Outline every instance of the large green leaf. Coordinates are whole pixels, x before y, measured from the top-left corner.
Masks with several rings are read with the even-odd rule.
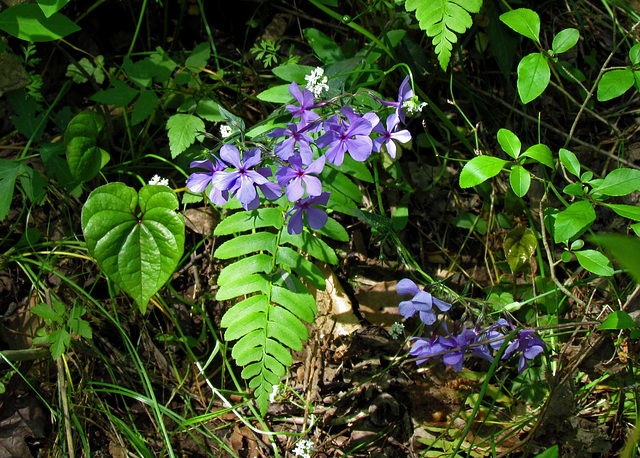
[[[595,250],[583,250],[574,252],[579,263],[582,267],[591,272],[601,276],[611,276],[614,272],[609,259],[601,253]]]
[[[80,27],[63,15],[59,13],[53,13],[47,18],[42,10],[37,4],[29,3],[24,3],[17,5],[11,6],[0,13],[0,29],[15,37],[28,41],[37,42],[44,42],[57,40],[72,33],[80,30]]]
[[[547,58],[543,53],[533,53],[524,57],[520,62],[517,69],[517,89],[522,103],[527,104],[541,95],[549,84],[550,80],[550,70]]]
[[[540,43],[539,39],[540,27],[540,19],[537,13],[532,10],[524,8],[521,8],[503,13],[500,17],[500,20],[514,31],[526,37],[531,39],[537,43]]]
[[[589,238],[591,241],[603,247],[609,251],[620,265],[627,269],[636,282],[640,283],[640,238],[633,236],[618,234],[605,234],[603,233]]]
[[[612,70],[604,74],[598,83],[597,96],[598,101],[607,101],[622,95],[634,85],[634,72],[629,68],[625,69],[620,69]]]
[[[112,183],[98,188],[91,193],[82,210],[82,228],[90,252],[106,275],[121,288],[135,299],[142,313],[144,313],[149,300],[164,284],[174,272],[184,251],[185,224],[181,215],[175,211],[179,205],[178,200],[174,192],[165,186],[144,186],[139,193],[122,183]]]
[[[461,172],[459,180],[460,187],[465,188],[475,186],[497,175],[508,162],[502,159],[490,156],[483,155],[475,157],[465,164]]]
[[[517,165],[512,168],[510,174],[510,183],[513,190],[515,194],[519,197],[523,197],[528,192],[531,182],[531,176],[529,172],[521,166]]]
[[[554,226],[554,238],[556,243],[565,242],[592,223],[596,217],[594,209],[588,201],[580,201],[570,205],[564,210],[560,212],[556,215]]]
[[[620,168],[612,171],[594,188],[593,192],[606,195],[607,196],[624,196],[640,189],[640,170],[625,168]]]
[[[637,328],[637,325],[631,316],[625,311],[619,310],[620,311],[615,311],[609,314],[605,320],[600,326],[598,330],[610,330],[608,329],[617,330]]]

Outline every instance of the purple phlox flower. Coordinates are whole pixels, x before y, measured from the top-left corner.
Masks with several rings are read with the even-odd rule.
[[[193,161],[190,165],[191,168],[201,168],[207,170],[207,172],[197,172],[190,175],[187,182],[187,188],[194,193],[200,193],[206,190],[207,187],[212,181],[214,174],[227,168],[227,165],[223,163],[220,159],[214,157],[215,159],[215,166],[212,160]],[[222,190],[212,184],[211,190],[208,195],[210,202],[215,205],[221,206],[227,203],[229,194],[227,190]]]
[[[451,308],[451,304],[445,302],[439,299],[435,298],[429,293],[419,289],[417,285],[410,279],[402,279],[396,286],[397,294],[402,295],[413,294],[414,296],[411,300],[403,301],[399,304],[399,311],[403,317],[408,318],[414,315],[416,311],[419,312],[420,319],[427,325],[433,324],[436,320],[436,315],[433,309],[433,304],[442,311],[446,311]]]
[[[292,235],[300,234],[303,229],[303,214],[306,213],[308,222],[310,227],[315,230],[319,230],[325,225],[328,219],[327,213],[323,210],[312,207],[312,205],[319,205],[326,206],[329,200],[330,192],[324,192],[317,196],[310,196],[297,202],[292,209],[288,211],[286,217],[289,217],[287,228],[288,233]]]
[[[362,162],[366,160],[370,155],[373,147],[372,141],[369,136],[372,130],[371,123],[363,117],[354,120],[352,123],[332,124],[329,130],[317,139],[316,143],[319,148],[323,148],[328,147],[325,153],[328,162],[339,166],[343,163],[345,152],[348,152],[354,160]]]
[[[294,155],[296,144],[297,144],[304,164],[309,164],[313,159],[313,153],[310,144],[314,140],[311,136],[300,131],[297,125],[293,123],[288,123],[286,128],[275,128],[271,133],[267,134],[267,137],[289,137],[274,147],[274,154],[283,160],[287,160]]]
[[[413,356],[417,358],[416,364],[421,364],[431,358],[442,359],[442,354],[434,357],[432,355],[443,352],[447,349],[440,343],[438,338],[435,335],[429,339],[421,338],[411,338],[415,341],[409,353]]]
[[[452,366],[455,371],[459,372],[462,368],[464,357],[464,352],[468,349],[470,344],[474,342],[478,337],[475,332],[467,328],[463,328],[461,333],[456,336],[450,334],[445,324],[444,326],[445,330],[449,336],[448,338],[442,336],[438,337],[439,342],[445,349],[450,351],[442,355],[442,359],[445,364]]]
[[[308,89],[301,90],[296,82],[292,82],[289,86],[289,92],[301,106],[291,105],[287,105],[286,108],[291,114],[294,119],[300,117],[300,126],[306,126],[319,118],[319,115],[311,110],[315,107],[313,94]],[[310,130],[315,132],[321,127],[319,125]]]
[[[322,192],[322,183],[318,178],[311,175],[321,173],[325,165],[325,157],[321,156],[310,164],[307,168],[303,168],[303,162],[299,156],[294,156],[289,161],[289,166],[285,165],[279,168],[275,176],[280,186],[286,186],[286,195],[290,202],[294,202],[302,198],[304,194],[305,188],[309,196],[319,196]]]
[[[382,104],[389,106],[395,107],[396,109],[395,113],[403,124],[405,124],[405,115],[404,111],[402,107],[404,103],[411,100],[414,96],[413,90],[412,90],[410,82],[410,77],[406,76],[399,88],[399,93],[398,97],[397,102],[386,101],[382,100],[377,100]]]
[[[348,119],[349,123],[353,123],[356,120],[362,118],[366,119],[371,125],[373,130],[380,122],[378,115],[373,112],[368,112],[363,115],[356,112],[349,106],[343,106],[340,110],[343,115]]]
[[[411,140],[411,135],[409,131],[405,129],[397,132],[397,130],[399,123],[398,115],[394,112],[386,119],[386,130],[382,125],[382,123],[378,123],[373,130],[374,130],[382,135],[373,139],[373,150],[377,152],[381,151],[383,145],[385,146],[388,153],[392,158],[395,158],[397,149],[394,140],[402,143],[406,143]]]
[[[265,197],[269,200],[273,200],[277,199],[282,196],[282,187],[278,184],[274,182],[266,180],[267,182],[263,184],[258,184],[258,186],[262,192]],[[271,168],[267,167],[262,167],[256,171],[265,178],[268,178],[272,176],[272,172]]]
[[[232,145],[224,144],[220,151],[221,159],[237,169],[233,171],[219,171],[214,173],[211,184],[219,189],[229,191],[230,196],[236,195],[245,210],[249,210],[256,209],[259,205],[259,197],[255,187],[257,185],[265,185],[268,181],[266,177],[252,169],[261,162],[261,154],[259,149],[255,148],[245,152],[241,160],[239,149]]]
[[[542,340],[535,335],[535,331],[531,330],[523,330],[519,332],[518,338],[514,342],[510,343],[501,359],[507,359],[515,351],[521,351],[522,353],[519,360],[518,367],[518,372],[521,374],[527,366],[527,361],[531,360],[541,353],[543,352],[545,344]]]

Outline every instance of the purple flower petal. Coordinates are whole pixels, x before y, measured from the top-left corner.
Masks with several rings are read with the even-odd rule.
[[[226,162],[232,165],[239,170],[242,166],[239,149],[232,145],[226,144],[221,147],[220,152],[220,157]]]
[[[400,295],[414,294],[413,295],[417,294],[421,291],[415,283],[411,280],[406,278],[399,281],[396,287],[396,292]]]

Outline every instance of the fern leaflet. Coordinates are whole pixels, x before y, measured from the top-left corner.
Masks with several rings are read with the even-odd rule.
[[[407,11],[414,11],[420,27],[432,40],[440,64],[443,70],[446,70],[450,60],[453,44],[457,42],[457,33],[462,35],[472,24],[472,19],[469,13],[478,13],[482,4],[482,0],[406,0],[405,7]]]
[[[221,326],[226,328],[224,336],[227,341],[236,340],[232,350],[232,355],[238,365],[243,366],[242,376],[253,390],[262,415],[266,412],[273,385],[277,385],[285,374],[287,366],[292,364],[291,350],[301,350],[303,341],[309,336],[304,322],[311,323],[317,311],[314,297],[302,280],[318,289],[324,289],[325,281],[321,270],[306,258],[304,254],[329,263],[336,263],[337,259],[334,251],[316,235],[306,232],[293,236],[287,233],[284,225],[285,209],[272,207],[248,211],[240,211],[224,219],[216,228],[215,235],[237,235],[219,246],[213,255],[221,260],[245,256],[224,268],[219,275],[217,300],[239,299],[222,317]],[[346,230],[331,217],[323,232],[326,236],[339,240],[345,240]]]

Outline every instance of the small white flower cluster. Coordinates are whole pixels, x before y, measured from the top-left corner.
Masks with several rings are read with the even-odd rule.
[[[160,177],[160,176],[156,174],[149,180],[148,184],[151,185],[156,185],[167,186],[170,184],[169,183],[168,179]]]
[[[220,134],[223,139],[228,137],[232,135],[233,133],[233,131],[231,127],[225,124],[223,125],[221,125],[219,129],[220,133]]]
[[[314,95],[314,97],[319,97],[324,91],[328,91],[329,89],[327,76],[324,76],[324,71],[321,67],[317,67],[310,74],[305,76],[307,83],[306,89],[310,90]]]
[[[391,327],[389,331],[390,336],[394,339],[398,339],[403,332],[404,328],[404,324],[398,322],[394,322]]]
[[[292,451],[295,456],[300,456],[304,458],[310,458],[312,452],[315,451],[315,446],[311,440],[302,440],[297,442],[296,446]]]
[[[403,103],[402,108],[405,109],[408,115],[414,115],[418,113],[422,112],[423,108],[428,104],[425,102],[419,102],[419,100],[415,95],[413,98]]]
[[[272,390],[273,390],[271,394],[269,396],[269,401],[270,403],[274,403],[275,402],[278,395],[280,394],[279,385],[273,385]]]

